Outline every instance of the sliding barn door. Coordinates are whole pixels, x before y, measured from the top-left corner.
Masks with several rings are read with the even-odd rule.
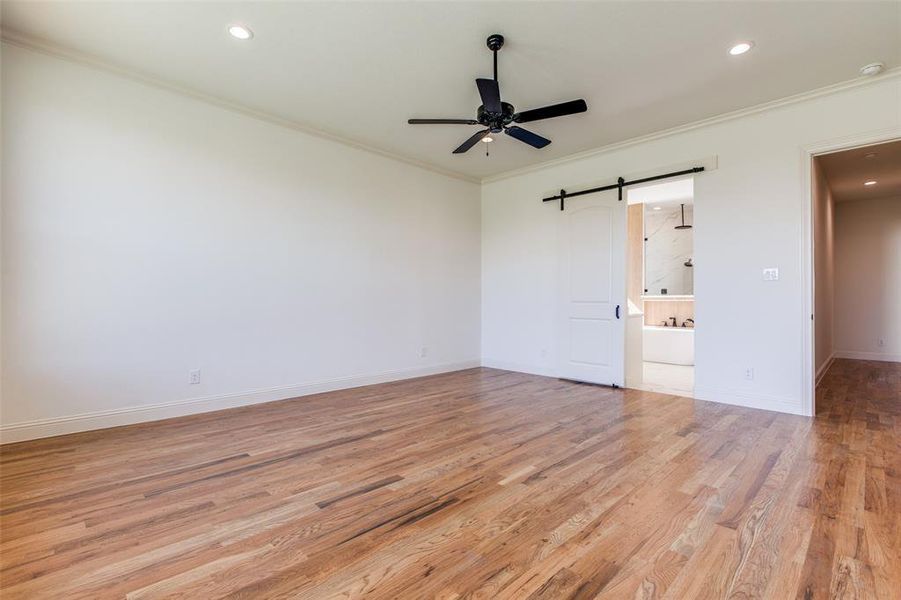
[[[559,245],[558,348],[558,377],[606,385],[624,386],[626,305],[625,296],[625,227],[626,201],[617,201],[617,193],[613,191],[570,200],[560,214]]]

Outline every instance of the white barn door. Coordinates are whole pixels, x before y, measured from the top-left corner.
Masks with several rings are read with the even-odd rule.
[[[617,200],[616,190],[571,200],[560,214],[559,245],[558,321],[557,336],[558,377],[597,384],[624,386],[625,360],[625,325],[627,313],[625,271],[626,253],[625,230],[626,202]]]

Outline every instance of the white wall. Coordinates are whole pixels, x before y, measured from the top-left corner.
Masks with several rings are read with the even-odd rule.
[[[264,122],[93,69],[4,45],[2,60],[3,173],[2,182],[2,439],[9,440],[139,421],[474,365],[482,355],[483,364],[554,375],[558,206],[539,201],[554,190],[698,163],[699,158],[717,156],[719,167],[696,178],[695,205],[697,397],[801,413],[802,283],[803,145],[901,126],[901,82],[898,78],[566,162],[483,185],[480,217],[478,186]],[[779,266],[781,281],[762,282],[760,268]],[[202,384],[187,385],[188,369],[202,368]],[[742,378],[745,367],[756,369],[753,381]]]
[[[660,138],[597,153],[482,185],[482,344],[483,364],[549,374],[554,374],[554,317],[556,309],[556,221],[560,215],[557,203],[542,203],[540,198],[564,187],[571,190],[594,183],[695,164],[699,159],[716,155],[719,167],[695,178],[694,229],[696,316],[696,397],[802,414],[802,386],[809,386],[802,373],[802,348],[805,343],[804,286],[802,282],[802,220],[810,201],[803,180],[806,146],[868,132],[897,131],[901,124],[901,81],[897,77]],[[779,267],[781,279],[775,282],[762,281],[761,268]],[[747,367],[755,369],[752,381],[743,377]]]
[[[132,422],[479,364],[479,186],[281,127],[87,67],[4,45],[2,59],[3,162],[2,284],[3,370],[1,418],[5,440]],[[202,369],[202,384],[188,386],[188,370]]]
[[[813,221],[814,280],[815,284],[814,303],[815,356],[814,367],[818,380],[824,374],[833,357],[834,345],[833,325],[834,309],[834,199],[819,160],[813,160],[811,167],[811,174]]]
[[[835,347],[837,356],[849,358],[896,361],[901,362],[901,196],[881,199],[841,202],[835,205]]]

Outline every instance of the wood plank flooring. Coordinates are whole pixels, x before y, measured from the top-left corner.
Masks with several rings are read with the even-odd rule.
[[[471,370],[154,423],[8,445],[0,449],[0,582],[3,599],[150,598],[658,598],[687,599],[718,598],[899,598],[901,578],[901,364],[837,360],[819,390],[819,417],[809,419],[632,390],[614,390],[489,369]]]

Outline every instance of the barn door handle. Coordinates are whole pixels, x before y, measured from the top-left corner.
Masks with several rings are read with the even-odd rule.
[[[615,310],[616,318],[616,319],[620,319],[620,305],[617,305]]]

